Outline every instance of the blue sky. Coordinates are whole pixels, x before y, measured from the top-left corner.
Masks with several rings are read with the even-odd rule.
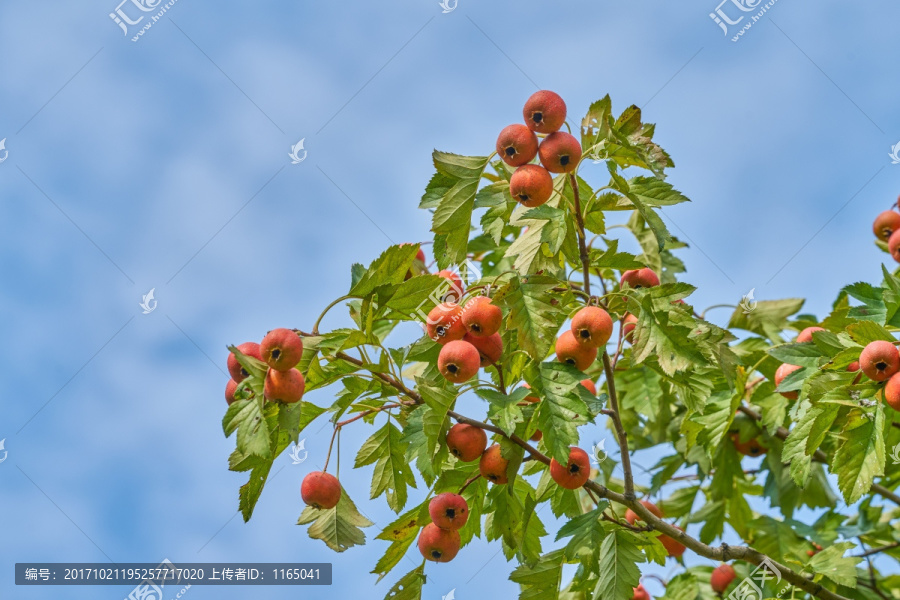
[[[648,3],[459,2],[455,11],[443,15],[437,0],[321,3],[179,1],[135,44],[108,18],[118,0],[50,1],[0,4],[0,134],[10,155],[0,166],[0,335],[9,383],[0,406],[0,434],[10,455],[0,466],[0,596],[28,599],[61,597],[53,588],[13,589],[12,564],[18,561],[333,561],[335,586],[310,590],[306,597],[382,597],[401,571],[376,587],[369,572],[384,546],[380,542],[336,556],[294,524],[301,510],[299,483],[310,464],[322,464],[328,433],[315,426],[306,434],[309,460],[301,467],[282,457],[249,525],[234,517],[241,475],[225,469],[232,442],[222,437],[225,345],[259,337],[274,326],[309,327],[325,304],[346,291],[352,262],[369,263],[388,243],[429,240],[429,214],[414,209],[430,175],[432,148],[464,154],[490,153],[500,128],[521,118],[521,103],[539,87],[559,91],[577,120],[591,102],[610,92],[617,110],[638,103],[677,165],[669,179],[694,202],[664,211],[673,232],[692,246],[683,252],[698,307],[736,301],[753,287],[757,298],[807,297],[807,310],[824,315],[840,286],[858,280],[877,281],[884,256],[872,243],[871,221],[897,198],[900,169],[887,155],[898,139],[895,27],[900,6],[885,0],[857,3],[780,1],[735,44],[709,19],[717,0]],[[455,586],[457,598],[513,595],[507,566],[495,545],[477,543],[449,565],[430,566],[426,598],[439,598]],[[367,502],[369,470],[343,481],[364,512],[382,526],[392,517],[382,501]],[[66,598],[122,598],[123,588],[66,588]],[[188,598],[244,598],[240,588],[194,587]],[[154,287],[159,309],[145,316],[137,304]],[[287,152],[303,137],[308,159],[293,166]],[[295,597],[291,588],[265,588],[259,598]],[[348,449],[369,433],[362,428],[343,438]],[[326,406],[330,392],[320,390],[308,399]],[[587,167],[586,177],[604,181],[600,167]],[[339,326],[346,318],[335,311],[325,325]]]

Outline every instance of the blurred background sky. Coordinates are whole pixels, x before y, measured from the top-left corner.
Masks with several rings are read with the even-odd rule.
[[[753,287],[757,299],[808,297],[807,310],[822,315],[845,283],[878,280],[885,256],[872,243],[871,223],[898,195],[900,168],[887,156],[899,139],[895,24],[900,20],[900,4],[779,1],[736,44],[709,17],[718,0],[680,0],[679,2],[460,2],[445,15],[437,0],[394,0],[390,2],[178,2],[135,43],[130,38],[155,12],[141,13],[130,1],[121,10],[133,18],[149,15],[126,35],[109,17],[119,0],[13,0],[0,4],[0,352],[8,378],[0,405],[0,439],[6,439],[7,460],[0,464],[0,597],[114,599],[127,596],[128,588],[13,587],[13,563],[29,561],[158,562],[326,560],[334,563],[335,586],[301,591],[305,598],[382,598],[390,585],[419,561],[416,549],[377,587],[370,572],[387,543],[376,541],[338,556],[295,525],[302,508],[298,486],[305,473],[322,464],[330,431],[315,423],[304,435],[309,459],[295,466],[287,455],[279,459],[251,522],[236,517],[238,488],[247,475],[229,472],[226,461],[235,441],[221,435],[226,344],[259,339],[271,327],[309,328],[324,305],[347,290],[353,261],[367,264],[391,243],[429,240],[430,215],[415,208],[432,171],[431,150],[489,154],[501,127],[521,119],[521,105],[534,90],[545,87],[561,93],[577,123],[589,104],[609,92],[618,113],[633,102],[657,125],[657,139],[673,155],[672,183],[694,201],[663,211],[673,232],[691,245],[682,253],[698,307],[737,301]],[[514,565],[505,563],[498,545],[475,542],[450,565],[430,565],[424,598],[440,598],[455,587],[457,598],[515,597],[516,587],[505,579]],[[367,501],[371,468],[342,480],[361,508],[380,527],[392,519],[383,500]],[[185,597],[200,598],[297,597],[295,588],[193,587]],[[344,433],[344,448],[353,448],[372,431],[362,427]],[[293,165],[287,153],[302,137],[309,155]],[[159,308],[143,315],[138,304],[153,287]],[[583,174],[595,184],[606,183],[600,166],[587,165]],[[319,405],[329,405],[327,389],[306,397]],[[330,328],[347,320],[336,310],[325,321]],[[711,321],[726,322],[730,311],[711,312]],[[739,13],[730,2],[722,8],[734,19]]]

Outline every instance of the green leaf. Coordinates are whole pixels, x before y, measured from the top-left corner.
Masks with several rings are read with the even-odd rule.
[[[632,195],[638,198],[643,205],[650,207],[668,206],[691,201],[679,192],[670,184],[660,179],[653,177],[637,177],[632,179],[628,182],[630,191],[629,199]]]
[[[517,424],[524,422],[524,417],[522,407],[518,405],[529,395],[529,391],[521,386],[508,395],[502,394],[492,389],[483,388],[475,391],[477,395],[489,403],[488,419],[502,430],[509,436],[515,431]]]
[[[422,594],[422,587],[426,580],[423,564],[405,575],[391,588],[385,598],[385,600],[421,600]]]
[[[239,509],[245,522],[248,522],[252,516],[256,504],[261,494],[274,461],[274,458],[253,468],[250,475],[248,482],[240,487],[239,492]]]
[[[371,499],[375,498],[385,492],[388,504],[395,512],[400,512],[407,502],[407,486],[416,487],[415,478],[405,457],[407,444],[402,440],[402,433],[393,423],[388,422],[364,443],[357,454],[354,468],[375,464],[371,488]]]
[[[819,367],[822,362],[825,355],[821,349],[814,344],[810,343],[790,343],[773,347],[767,352],[772,356],[781,362],[793,365],[809,367]]]
[[[263,415],[261,398],[252,398],[248,400],[238,400],[230,405],[223,420],[223,428],[227,438],[237,429],[237,449],[243,454],[267,458],[272,456],[272,448],[270,444],[270,431],[267,421]]]
[[[864,496],[870,489],[875,477],[884,475],[885,457],[884,424],[884,406],[879,403],[875,409],[874,414],[862,413],[851,415],[842,432],[843,442],[838,448],[832,463],[832,470],[838,477],[838,486],[846,502],[850,505]]]
[[[373,523],[360,514],[355,505],[344,490],[343,490],[338,505],[330,509],[316,509],[312,507],[307,507],[300,516],[297,525],[303,525],[311,523],[308,533],[311,538],[323,540],[328,547],[337,552],[342,552],[355,545],[361,545],[365,543],[365,536],[361,528],[371,527]]]
[[[540,361],[546,357],[554,341],[561,322],[565,319],[565,315],[560,308],[552,304],[553,298],[549,291],[559,283],[555,278],[544,276],[533,275],[527,277],[515,276],[510,282],[508,289],[502,298],[501,304],[509,309],[506,324],[507,329],[516,332],[518,347],[534,359]]]
[[[445,278],[435,275],[421,275],[402,282],[386,303],[386,307],[405,313],[414,313],[423,320],[431,310],[441,301],[442,291],[447,282]]]
[[[782,341],[781,332],[787,328],[788,317],[798,312],[806,301],[802,299],[782,299],[784,300],[765,301],[767,300],[756,301],[756,306],[744,313],[745,309],[739,306],[731,317],[727,327],[741,329],[762,335],[776,342]]]
[[[879,323],[884,323],[887,316],[887,310],[883,300],[884,294],[882,289],[863,282],[859,282],[845,287],[842,292],[863,303],[863,306],[851,308],[848,314],[849,318],[872,321]]]
[[[564,560],[563,552],[559,549],[542,556],[534,566],[520,565],[510,574],[509,579],[521,586],[521,592],[518,600],[557,600],[559,596],[559,587],[561,583],[562,567]]]
[[[640,572],[636,564],[644,562],[644,558],[638,547],[636,536],[629,531],[617,528],[606,536],[600,549],[600,560],[598,566],[598,579],[593,594],[593,600],[630,600],[633,595],[633,589],[640,583]]]
[[[371,572],[379,575],[378,582],[398,564],[415,540],[423,525],[429,523],[428,508],[428,500],[401,515],[384,529],[375,539],[390,541],[390,545]]]
[[[466,261],[468,241],[475,198],[482,175],[488,163],[488,157],[468,157],[435,151],[433,157],[435,167],[444,178],[439,179],[441,185],[426,191],[426,195],[435,195],[440,188],[443,192],[433,214],[432,231],[442,237],[442,248],[435,247],[435,256],[441,269]]]
[[[432,453],[440,440],[444,437],[450,426],[447,414],[456,399],[456,390],[440,388],[429,386],[422,378],[417,378],[418,389],[427,408],[423,414],[423,430]]]
[[[578,445],[579,438],[578,427],[588,422],[588,407],[579,395],[577,389],[583,377],[580,371],[564,363],[552,362],[530,367],[527,374],[533,391],[542,399],[538,409],[538,424],[544,435],[543,441],[552,457],[562,464],[567,464],[570,447]]]
[[[857,587],[857,564],[864,560],[862,557],[844,556],[846,552],[856,547],[856,544],[849,542],[840,542],[829,546],[812,557],[809,564],[810,571],[818,575],[823,575],[837,584],[849,587]]]
[[[388,247],[377,259],[376,258],[352,287],[349,293],[350,296],[361,298],[371,295],[379,286],[391,284],[398,285],[403,283],[406,274],[409,270],[418,251],[418,246],[411,244],[405,244]]]

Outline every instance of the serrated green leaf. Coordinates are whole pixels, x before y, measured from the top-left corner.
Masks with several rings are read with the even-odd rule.
[[[416,487],[415,478],[405,458],[407,443],[403,441],[401,432],[393,423],[388,422],[364,443],[357,454],[354,468],[375,464],[371,488],[371,498],[373,499],[385,492],[388,504],[395,512],[400,512],[407,502],[407,486]]]
[[[373,523],[359,513],[355,505],[344,490],[343,490],[338,505],[330,509],[316,509],[312,507],[306,507],[298,521],[298,525],[312,524],[309,529],[308,533],[311,538],[323,540],[328,547],[337,552],[342,552],[355,545],[361,545],[365,543],[365,535],[361,528],[371,527]]]
[[[864,496],[870,489],[875,477],[884,475],[885,457],[884,426],[884,407],[879,403],[872,414],[855,414],[846,424],[842,433],[843,440],[834,456],[831,469],[838,476],[838,485],[846,502],[850,505]]]
[[[815,574],[823,575],[835,583],[849,587],[856,587],[857,581],[857,564],[864,560],[862,557],[844,556],[846,552],[857,546],[851,542],[841,542],[831,545],[814,555],[810,561],[809,568]]]
[[[640,583],[640,572],[636,564],[644,562],[644,558],[638,547],[634,534],[628,531],[620,529],[616,529],[604,538],[600,550],[600,560],[598,566],[598,579],[593,594],[593,600],[630,600],[633,595],[633,589]]]

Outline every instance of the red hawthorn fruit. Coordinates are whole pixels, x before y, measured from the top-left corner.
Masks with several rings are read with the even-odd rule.
[[[442,529],[433,523],[429,523],[422,530],[418,539],[418,548],[425,559],[435,562],[448,562],[454,559],[460,549],[461,541],[458,531],[450,531]]]
[[[460,495],[452,493],[443,493],[434,497],[429,504],[429,513],[434,524],[440,528],[446,530],[455,531],[460,529],[466,524],[469,514],[468,505],[465,499]]]
[[[797,337],[795,341],[798,343],[805,343],[813,341],[813,333],[820,331],[825,331],[825,329],[821,327],[807,327],[800,332]],[[900,213],[897,214],[900,216]]]
[[[516,167],[524,165],[532,161],[538,152],[538,141],[536,135],[527,126],[520,124],[512,124],[503,129],[499,134],[496,145],[497,154],[506,164]]]
[[[502,457],[500,446],[495,444],[487,449],[482,455],[480,460],[479,467],[480,472],[483,477],[495,484],[504,484],[508,483],[507,469],[509,461]]]
[[[633,593],[632,600],[651,600],[649,593],[648,593],[641,583],[639,586],[633,589]]]
[[[570,173],[576,169],[582,156],[582,148],[577,138],[567,132],[557,131],[548,135],[540,144],[538,153],[542,166],[552,173]]]
[[[890,342],[882,340],[878,340],[870,343],[864,348],[860,356],[860,365],[863,372],[866,376],[875,381],[885,381],[900,370],[900,354],[895,346]]]
[[[640,503],[650,512],[660,518],[664,518],[664,513],[653,503],[647,500],[642,500]],[[630,525],[634,525],[635,522],[641,518],[631,509],[626,509],[625,518]]]
[[[800,366],[792,365],[785,363],[778,367],[775,374],[775,383],[776,389],[787,376],[801,368]],[[786,398],[792,400],[796,400],[800,394],[796,391],[791,391],[789,392],[779,392]]]
[[[884,389],[884,397],[887,404],[895,410],[900,411],[900,373],[897,373],[889,378]]]
[[[264,337],[259,347],[259,351],[263,361],[267,363],[269,367],[278,371],[287,371],[296,366],[300,362],[303,352],[303,341],[295,331],[285,328],[279,328],[271,331]]]
[[[582,386],[586,388],[591,394],[596,397],[597,393],[596,387],[594,383],[591,379],[585,379],[580,382]]]
[[[468,332],[462,340],[469,343],[475,347],[479,354],[480,366],[485,367],[496,365],[500,361],[503,351],[503,343],[499,332],[487,337],[477,337]]]
[[[535,93],[527,100],[523,109],[523,116],[528,128],[535,132],[548,134],[559,130],[565,122],[567,110],[564,100],[556,93],[546,90],[542,90]]]
[[[641,268],[643,269],[628,270],[623,273],[619,283],[623,287],[627,284],[631,287],[637,289],[653,287],[660,285],[660,281],[656,273],[651,268]]]
[[[563,465],[557,462],[555,458],[551,460],[550,467],[550,472],[552,479],[562,488],[572,490],[582,487],[587,482],[590,477],[590,461],[586,452],[580,448],[572,447],[570,451],[567,464]]]
[[[629,313],[625,315],[622,326],[624,339],[629,343],[633,343],[634,335],[634,331],[638,322],[638,318],[634,315]]]
[[[522,406],[526,406],[527,404],[531,404],[536,403],[540,401],[539,397],[535,395],[529,395],[524,398],[524,400],[518,405]],[[531,388],[529,384],[525,383],[524,382],[523,387],[530,390]]]
[[[659,540],[666,550],[669,556],[677,558],[682,556],[686,549],[684,545],[676,540],[666,535],[659,536]],[[683,529],[675,525],[676,529],[683,531]]]
[[[578,342],[585,346],[599,349],[605,346],[612,334],[613,324],[611,317],[603,308],[595,306],[586,306],[578,311],[571,320],[571,331]]]
[[[724,593],[725,591],[736,577],[736,573],[734,569],[731,565],[722,563],[712,571],[710,583],[713,590],[720,595]]]
[[[445,302],[458,303],[461,299],[464,293],[464,288],[462,280],[459,274],[448,270],[441,270],[435,274],[446,279],[447,279],[450,284],[448,291],[444,295],[442,299]]]
[[[226,401],[229,406],[235,401],[235,393],[237,389],[238,383],[233,380],[229,380],[226,385],[225,394]]]
[[[806,553],[809,557],[812,557],[819,553],[819,552],[823,550],[822,546],[814,542],[811,542],[814,549],[807,550]]]
[[[467,341],[455,340],[447,343],[442,347],[437,362],[440,373],[449,381],[453,383],[462,383],[469,380],[478,373],[480,362],[480,356],[476,347]]]
[[[532,164],[526,164],[517,168],[510,179],[510,193],[512,197],[525,207],[531,208],[543,205],[551,198],[553,191],[553,180],[551,175],[543,166]]]
[[[233,353],[229,353],[227,360],[227,368],[233,380],[239,383],[250,375],[240,364]],[[262,360],[260,353],[260,345],[254,342],[246,342],[237,346],[237,350],[243,354],[257,359]]]
[[[730,437],[737,451],[741,454],[747,456],[756,457],[766,453],[768,449],[760,443],[758,439],[754,438],[745,442],[741,442],[739,433],[732,433]]]
[[[891,236],[895,231],[900,230],[900,213],[893,210],[889,210],[881,213],[877,216],[873,224],[873,232],[879,240],[887,242]]]
[[[439,344],[443,345],[455,340],[460,340],[466,335],[466,329],[462,322],[462,316],[463,308],[457,304],[446,302],[438,305],[430,311],[426,319],[426,330],[427,334],[431,339]]]
[[[446,437],[446,441],[449,451],[460,460],[464,462],[470,462],[480,457],[484,452],[487,446],[487,437],[485,432],[480,428],[470,425],[461,423],[457,423],[450,428]]]
[[[465,305],[462,315],[462,321],[467,331],[471,336],[484,338],[491,336],[499,331],[502,321],[502,310],[497,306],[492,303],[491,299],[485,296],[478,296],[468,301]]]
[[[578,342],[571,330],[565,330],[556,342],[556,356],[559,361],[573,366],[580,371],[586,371],[596,359],[598,354],[597,348],[587,347]]]
[[[301,496],[304,502],[308,505],[318,509],[329,509],[335,507],[338,503],[342,493],[340,484],[337,478],[325,472],[310,472],[303,480],[301,486]]]
[[[900,262],[900,229],[892,233],[887,242],[889,252],[896,262]]]
[[[278,371],[270,368],[267,373],[264,385],[264,391],[266,399],[270,401],[288,404],[300,401],[305,390],[305,380],[302,374],[299,370],[293,368],[288,371]]]

